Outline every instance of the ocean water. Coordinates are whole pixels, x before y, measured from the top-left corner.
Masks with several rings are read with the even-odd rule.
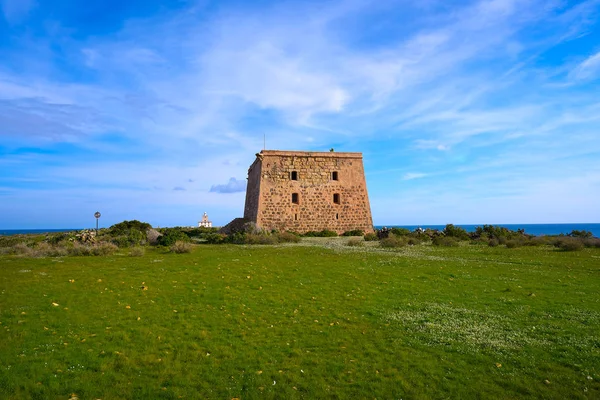
[[[0,229],[0,236],[3,235],[10,236],[8,235],[27,234],[41,234],[48,233],[65,232],[78,231],[82,229]]]
[[[600,237],[600,223],[563,223],[559,224],[488,224],[491,225],[505,227],[513,231],[517,231],[519,229],[524,229],[525,233],[537,236],[544,235],[553,235],[568,234],[575,230],[583,231],[583,230],[592,232],[593,236]],[[446,225],[385,225],[389,228],[394,227],[406,228],[412,231],[420,227],[424,229],[428,228],[433,229],[443,230]],[[455,224],[455,226],[461,227],[469,232],[475,231],[476,227],[485,225],[484,224],[470,225],[461,225]],[[376,226],[376,228],[381,228],[384,226]]]

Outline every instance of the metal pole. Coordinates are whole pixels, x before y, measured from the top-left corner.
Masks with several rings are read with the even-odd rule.
[[[101,218],[101,213],[97,211],[94,215],[96,219],[96,238],[98,235],[98,223],[100,216]]]

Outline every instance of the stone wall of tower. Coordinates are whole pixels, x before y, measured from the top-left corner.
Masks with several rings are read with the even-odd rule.
[[[247,184],[245,205],[244,214],[244,218],[256,222],[260,206],[261,166],[261,155],[257,153],[257,158],[248,170],[248,180]]]
[[[327,229],[342,233],[349,230],[360,229],[366,232],[373,232],[373,227],[361,153],[308,152],[263,150],[249,169],[248,186],[246,198],[245,217],[255,222],[258,226],[268,230],[291,231],[302,233]]]

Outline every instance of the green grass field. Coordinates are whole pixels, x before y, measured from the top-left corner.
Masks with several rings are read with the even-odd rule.
[[[171,254],[149,249],[143,257],[129,257],[127,252],[105,257],[26,258],[0,255],[0,398],[79,399],[177,398],[240,399],[336,398],[345,399],[513,398],[600,399],[600,249],[589,248],[575,252],[563,252],[550,247],[507,248],[470,245],[448,248],[420,245],[392,250],[341,246],[348,238],[304,239],[301,244],[272,246],[197,245],[191,254]]]

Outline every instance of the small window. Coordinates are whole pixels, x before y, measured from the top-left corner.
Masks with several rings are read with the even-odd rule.
[[[333,171],[332,174],[332,180],[333,180],[337,181],[338,179],[338,173],[337,171]]]
[[[333,202],[336,204],[340,204],[340,195],[339,193],[335,193],[334,195],[333,193]]]
[[[298,215],[297,212],[294,216],[294,219],[297,220],[298,219]]]
[[[298,176],[297,171],[291,171],[291,180],[298,180]]]
[[[337,212],[335,217],[337,221],[338,218],[339,220],[339,215]]]
[[[298,193],[292,193],[292,203],[295,204],[299,204],[299,197]]]

